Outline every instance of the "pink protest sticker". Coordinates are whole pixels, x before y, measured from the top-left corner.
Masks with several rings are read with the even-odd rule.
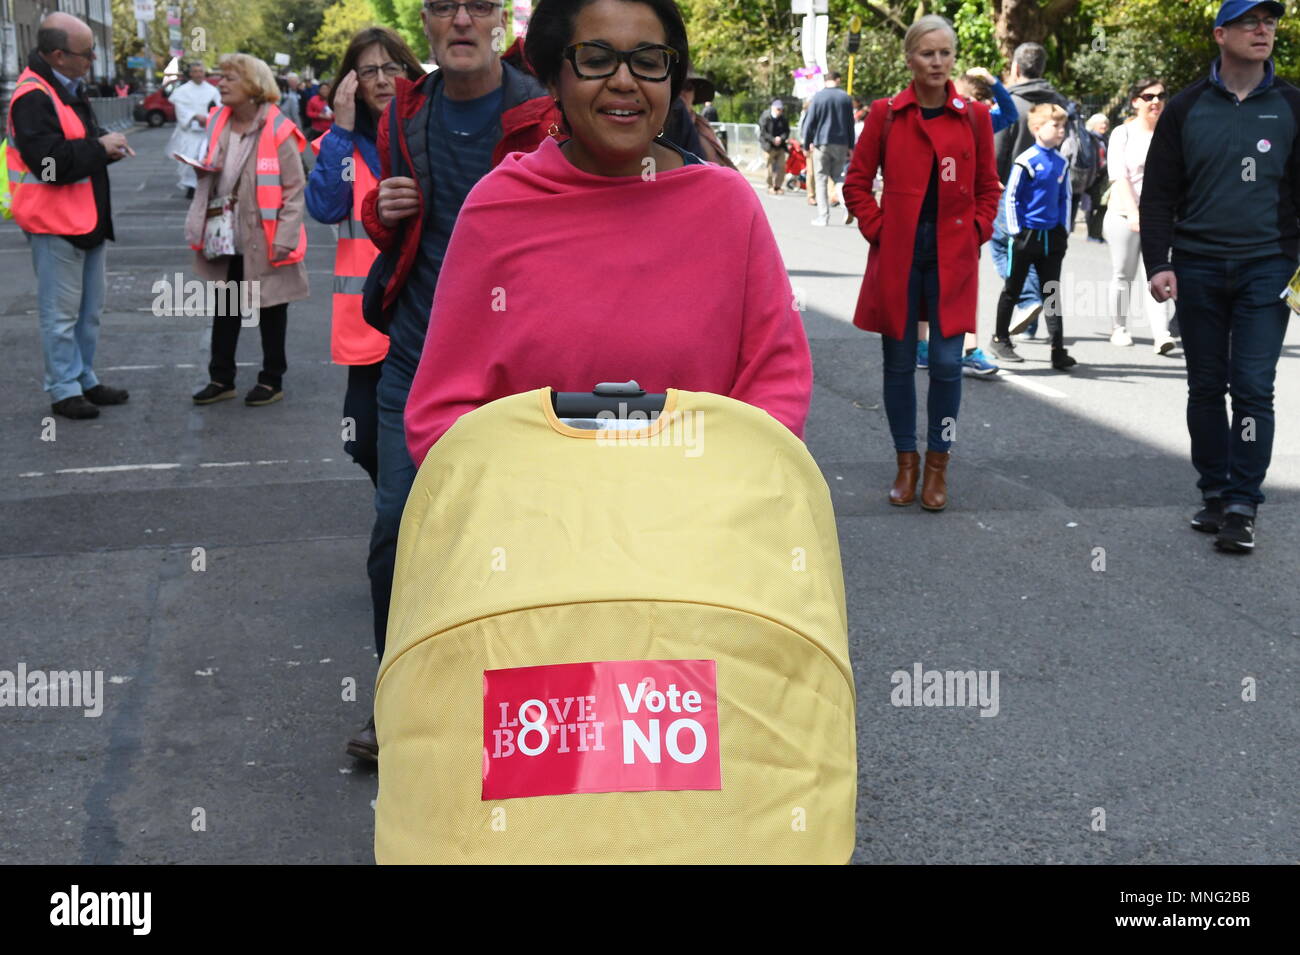
[[[659,660],[655,661],[609,661],[484,670],[483,771],[483,800],[562,794],[662,790],[721,790],[721,779],[715,660]]]

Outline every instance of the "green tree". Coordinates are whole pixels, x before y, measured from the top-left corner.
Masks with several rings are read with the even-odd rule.
[[[1087,0],[1084,11],[1094,17],[1094,41],[1074,54],[1069,63],[1077,89],[1085,89],[1106,100],[1106,111],[1115,116],[1128,107],[1127,89],[1134,82],[1149,75],[1160,78],[1173,93],[1204,76],[1219,50],[1212,36],[1213,21],[1220,3],[1209,0],[1198,0],[1174,4],[1153,0]],[[1279,76],[1294,77],[1300,69],[1300,24],[1281,19],[1273,59]]]
[[[267,0],[182,0],[181,6],[183,59],[201,59],[211,68],[220,54],[245,49],[260,27],[261,11]],[[126,68],[126,57],[144,55],[145,48],[136,35],[133,0],[112,0],[114,49],[118,74],[123,75],[139,75]],[[167,3],[158,3],[156,19],[147,26],[150,51],[154,58],[156,71],[160,73],[170,60],[168,28],[166,21]]]
[[[426,61],[429,55],[428,46],[421,19],[422,0],[372,0],[380,22],[393,28],[403,37],[417,57]]]
[[[337,68],[353,36],[363,28],[377,23],[376,13],[370,0],[336,0],[325,12],[321,28],[312,42],[312,54]]]

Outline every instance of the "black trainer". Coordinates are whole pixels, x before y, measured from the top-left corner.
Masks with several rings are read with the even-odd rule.
[[[126,403],[129,398],[129,393],[124,389],[110,387],[102,384],[97,385],[85,391],[85,397],[94,404],[99,406],[118,405]]]
[[[1202,508],[1191,518],[1190,525],[1195,530],[1208,533],[1217,533],[1222,525],[1224,515],[1223,504],[1220,497],[1204,499]]]
[[[93,419],[98,417],[101,412],[82,395],[75,395],[53,403],[51,407],[54,413],[73,419]]]
[[[1223,551],[1239,553],[1249,553],[1254,549],[1255,543],[1254,516],[1233,512],[1227,512],[1224,516],[1223,522],[1215,540],[1216,547]]]

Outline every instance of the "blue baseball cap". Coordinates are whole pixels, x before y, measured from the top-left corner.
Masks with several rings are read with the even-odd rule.
[[[1214,27],[1221,27],[1244,16],[1256,7],[1264,7],[1270,13],[1278,17],[1283,16],[1285,9],[1282,3],[1271,0],[1226,0],[1221,6],[1214,22]]]

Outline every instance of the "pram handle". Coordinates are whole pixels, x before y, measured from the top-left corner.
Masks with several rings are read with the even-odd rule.
[[[557,418],[596,418],[602,412],[622,417],[632,411],[639,411],[651,416],[662,412],[666,398],[665,394],[647,394],[634,379],[627,382],[608,382],[597,384],[592,392],[552,392],[551,399]]]

